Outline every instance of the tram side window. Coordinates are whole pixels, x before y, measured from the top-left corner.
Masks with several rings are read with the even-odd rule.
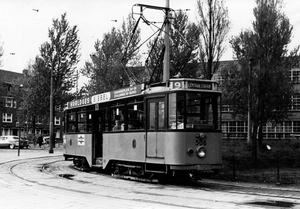
[[[114,107],[116,108],[111,108],[111,115],[112,113],[111,118],[112,124],[113,126],[112,131],[123,131],[125,130],[125,126],[126,124],[124,122],[124,107]]]
[[[77,114],[78,118],[78,132],[87,132],[87,113],[79,113]]]
[[[68,128],[67,132],[72,132],[70,133],[75,132],[77,131],[76,122],[76,113],[74,112],[70,112],[72,113],[68,113],[67,118],[68,122],[67,125],[68,123]]]
[[[104,131],[109,131],[111,126],[110,125],[109,110],[108,108],[106,109],[101,110],[104,112],[102,113],[104,116]]]
[[[92,132],[92,114],[91,113],[87,113],[87,130],[85,131],[89,132]]]
[[[144,117],[143,119],[144,111],[144,107],[143,103],[139,103],[135,104],[128,104],[127,108],[128,110],[128,130],[137,130],[144,129]]]

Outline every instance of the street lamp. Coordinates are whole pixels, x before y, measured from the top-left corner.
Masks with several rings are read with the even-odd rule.
[[[18,146],[19,144],[18,149],[18,156],[20,156],[20,146],[21,140],[20,142],[21,135],[20,131],[21,132],[20,124],[19,120],[17,123],[19,135]],[[20,93],[22,88],[23,88],[23,84],[20,84],[19,89]]]
[[[53,70],[54,64],[52,60],[51,70],[50,87],[50,121],[49,125],[50,135],[50,139],[49,146],[50,144],[49,152],[50,154],[54,153],[53,147],[53,143],[54,139],[53,140],[54,133],[53,116]]]

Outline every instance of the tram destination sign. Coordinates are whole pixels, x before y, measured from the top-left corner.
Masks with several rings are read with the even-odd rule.
[[[190,89],[199,89],[212,90],[212,83],[200,82],[189,81],[187,84],[187,87]]]
[[[215,83],[210,82],[206,82],[202,80],[201,81],[193,79],[176,79],[172,80],[171,79],[170,85],[171,89],[196,89],[209,90],[213,90],[214,84]]]

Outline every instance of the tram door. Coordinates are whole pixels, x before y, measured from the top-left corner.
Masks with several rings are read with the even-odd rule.
[[[157,98],[153,99],[149,99],[147,103],[147,129],[146,144],[147,150],[146,157],[164,158],[165,142],[165,134],[164,130],[165,118],[165,102],[164,98]]]
[[[102,115],[100,110],[93,112],[93,131],[92,129],[93,135],[93,155],[95,158],[100,157],[102,157],[102,148],[103,144],[102,133]]]

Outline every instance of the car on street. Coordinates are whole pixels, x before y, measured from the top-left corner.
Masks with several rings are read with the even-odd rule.
[[[29,147],[29,143],[28,140],[25,140],[21,138],[20,141],[18,136],[10,135],[6,135],[8,136],[0,136],[0,147],[6,147],[12,149],[16,148],[14,147],[19,147],[19,141],[20,143],[20,148],[27,148]]]

